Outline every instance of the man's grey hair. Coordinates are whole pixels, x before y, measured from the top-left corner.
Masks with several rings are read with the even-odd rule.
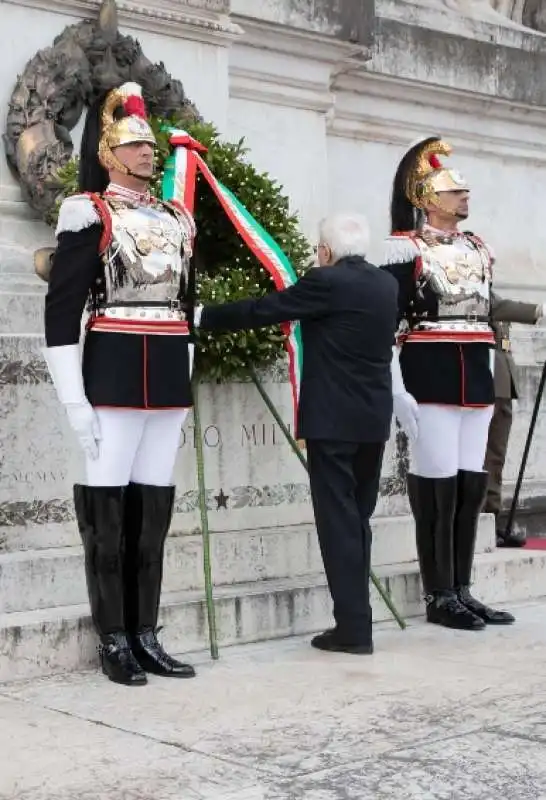
[[[351,256],[357,256],[366,257],[369,246],[370,235],[368,221],[364,215],[355,213],[337,213],[324,218],[319,225],[320,242],[329,246],[332,252],[334,262],[344,257]]]

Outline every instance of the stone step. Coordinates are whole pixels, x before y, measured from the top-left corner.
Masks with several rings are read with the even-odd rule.
[[[211,559],[215,586],[222,586],[264,580],[291,578],[321,572],[322,564],[315,530],[313,525],[295,525],[286,527],[211,533]],[[9,552],[0,555],[0,612],[8,613],[85,603],[87,598],[84,574],[82,547],[76,544],[77,536],[74,524],[71,528],[71,546]],[[175,592],[201,589],[203,585],[202,542],[200,535],[175,532],[167,540],[164,577],[164,592]],[[398,564],[416,561],[415,537],[412,517],[377,517],[373,522],[374,536],[372,550],[372,562],[375,567],[391,564],[395,557]],[[480,525],[476,552],[486,552],[494,548],[494,526],[492,516],[483,515]]]
[[[9,291],[0,290],[0,334],[6,334],[12,336],[19,334],[43,334],[44,328],[44,299],[45,291],[42,287],[18,277],[12,279],[9,285]],[[6,284],[5,278],[3,284],[4,288]]]
[[[215,593],[218,640],[222,646],[311,633],[331,625],[331,603],[323,575],[319,573],[289,579],[267,580],[217,588]],[[64,607],[0,614],[0,682],[28,679],[53,673],[87,668],[96,663],[96,638],[92,630],[86,604]],[[499,604],[524,602],[546,597],[546,551],[504,551],[477,555],[474,568],[474,593],[486,602]],[[207,614],[202,592],[187,591],[166,594],[160,616],[164,630],[161,635],[166,648],[175,654],[205,649],[208,641]],[[379,567],[377,571],[402,615],[408,618],[423,613],[418,566],[414,563]],[[374,620],[379,623],[391,619],[389,612],[373,589],[372,600]]]

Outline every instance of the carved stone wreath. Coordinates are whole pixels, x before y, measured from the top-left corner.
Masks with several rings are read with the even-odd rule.
[[[104,0],[97,21],[87,20],[68,27],[54,41],[53,45],[38,52],[28,63],[18,79],[10,101],[4,142],[8,162],[20,183],[26,201],[48,223],[63,189],[56,172],[71,160],[74,149],[70,133],[77,124],[86,106],[90,105],[101,93],[129,80],[141,84],[151,114],[163,117],[181,113],[193,120],[201,119],[196,109],[186,96],[182,84],[168,73],[162,63],[154,64],[146,58],[138,41],[119,33],[115,0]]]

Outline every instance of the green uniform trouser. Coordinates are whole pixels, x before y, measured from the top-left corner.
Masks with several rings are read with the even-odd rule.
[[[502,478],[512,421],[512,400],[508,398],[497,398],[495,402],[494,414],[490,426],[484,468],[488,473],[488,487],[484,511],[497,515],[501,509]]]

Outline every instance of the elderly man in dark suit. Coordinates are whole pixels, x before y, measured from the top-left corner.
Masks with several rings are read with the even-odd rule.
[[[491,314],[496,341],[495,368],[495,408],[490,427],[484,468],[488,473],[488,488],[484,510],[495,515],[497,522],[501,509],[502,479],[512,421],[513,407],[512,401],[518,397],[516,366],[511,352],[510,333],[510,323],[528,324],[533,325],[544,317],[544,307],[540,304],[520,302],[502,298],[497,293],[492,293]],[[522,547],[525,543],[525,538],[515,533],[506,533],[496,524],[498,547]]]
[[[365,261],[369,236],[366,218],[351,214],[340,214],[322,221],[317,251],[320,266],[310,270],[293,286],[257,300],[251,299],[196,309],[195,325],[207,330],[236,330],[267,326],[286,321],[301,320],[304,353],[298,419],[298,437],[306,440],[311,493],[319,541],[334,608],[335,628],[314,637],[311,645],[322,650],[367,654],[373,653],[372,618],[369,597],[371,534],[369,521],[376,504],[385,442],[389,439],[393,408],[391,374],[392,347],[397,324],[397,284],[393,277]]]

